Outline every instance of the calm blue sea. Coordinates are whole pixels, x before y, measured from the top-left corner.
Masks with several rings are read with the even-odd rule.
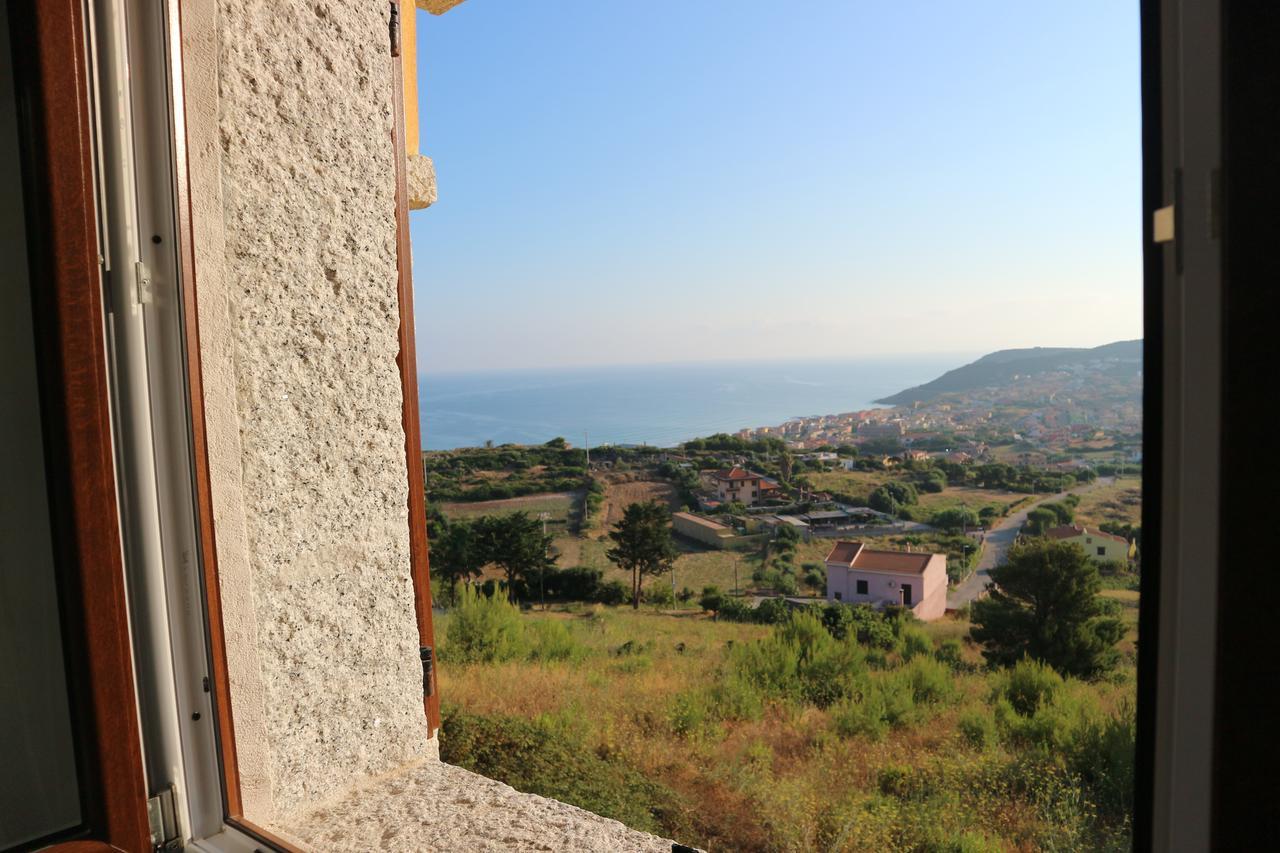
[[[795,361],[760,363],[715,363],[434,374],[419,375],[423,447],[437,449],[507,443],[541,443],[560,435],[580,447],[586,432],[592,445],[608,443],[670,446],[691,438],[750,427],[775,425],[792,417],[835,413],[868,408],[873,400],[928,381],[948,370],[974,360],[968,355],[935,355],[847,361]]]

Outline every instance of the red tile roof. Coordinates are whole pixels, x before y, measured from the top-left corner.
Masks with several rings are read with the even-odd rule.
[[[731,469],[722,469],[715,472],[712,476],[719,480],[737,480],[760,479],[762,475],[756,474],[739,467],[735,467]]]
[[[867,549],[861,542],[838,541],[826,558],[827,563],[839,563],[854,569],[902,574],[922,574],[928,566],[934,554],[926,552],[904,552]]]
[[[1128,540],[1121,536],[1092,529],[1078,525],[1063,525],[1046,531],[1045,536],[1052,539],[1067,539],[1085,535],[1116,541],[1128,545]]]

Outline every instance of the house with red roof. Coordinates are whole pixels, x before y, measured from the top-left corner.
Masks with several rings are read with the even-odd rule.
[[[1063,525],[1047,530],[1044,535],[1050,539],[1071,542],[1081,547],[1087,555],[1096,561],[1126,561],[1134,556],[1137,547],[1123,537],[1080,525]]]
[[[716,490],[717,498],[722,502],[739,502],[747,506],[753,505],[761,500],[767,490],[762,487],[765,479],[763,475],[736,466],[729,469],[721,469],[711,474],[711,479]]]
[[[927,552],[897,551],[870,549],[859,541],[838,541],[826,557],[827,581],[827,600],[854,604],[869,604],[873,606],[901,605],[910,609],[918,618],[928,621],[943,617],[946,606],[947,576],[945,555]]]

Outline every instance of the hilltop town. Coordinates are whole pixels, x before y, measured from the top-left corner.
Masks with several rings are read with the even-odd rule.
[[[1114,461],[1141,462],[1141,425],[1142,363],[1139,342],[1126,342],[1088,350],[1000,351],[954,371],[934,382],[885,399],[888,403],[905,397],[909,403],[837,414],[793,418],[781,424],[740,430],[734,435],[747,441],[776,436],[794,450],[863,445],[891,450],[897,447],[943,455],[955,461],[983,459],[1064,466],[1108,449]],[[1046,354],[1027,358],[1026,352]]]

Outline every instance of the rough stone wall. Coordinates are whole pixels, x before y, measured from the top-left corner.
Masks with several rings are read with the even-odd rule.
[[[427,754],[408,544],[406,472],[399,372],[392,73],[385,2],[378,0],[202,0],[215,11],[218,157],[223,255],[219,276],[223,302],[201,298],[228,332],[227,341],[202,343],[202,352],[228,369],[239,439],[221,444],[238,454],[241,537],[249,595],[240,587],[223,592],[231,611],[238,594],[252,624],[244,632],[256,646],[256,666],[241,666],[261,697],[233,696],[236,720],[254,719],[265,767],[245,767],[270,785],[270,809],[277,815],[305,807],[357,781]],[[210,405],[210,419],[224,421],[233,414]]]

